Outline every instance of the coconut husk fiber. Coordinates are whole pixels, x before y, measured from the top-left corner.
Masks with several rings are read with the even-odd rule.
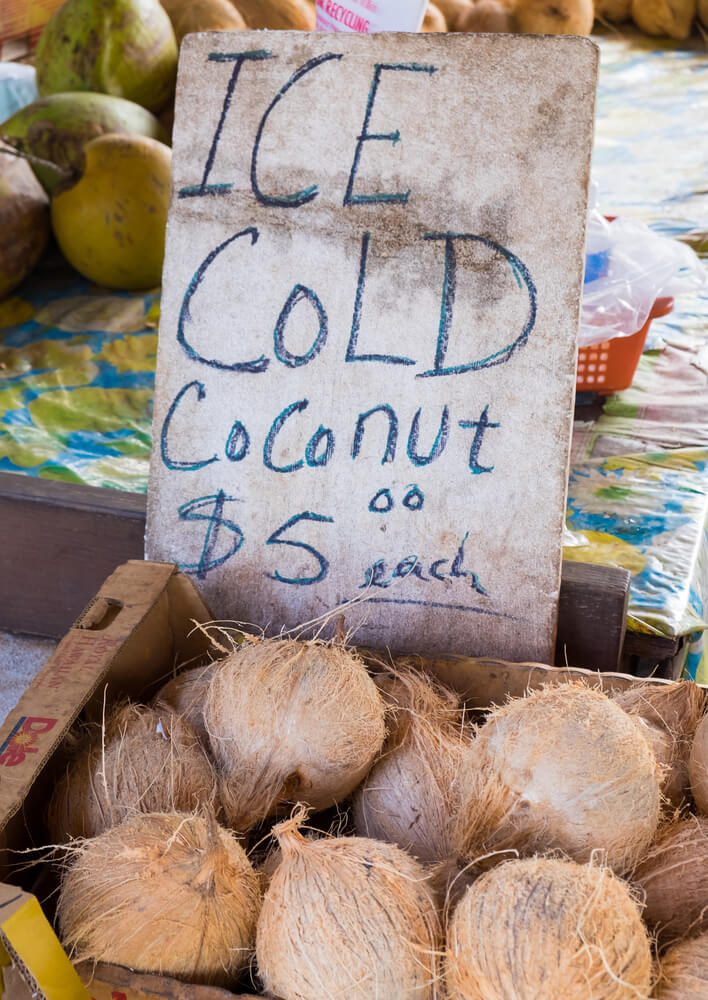
[[[399,847],[365,838],[348,837],[307,840],[298,830],[303,818],[301,813],[273,828],[282,850],[282,860],[271,879],[257,928],[257,964],[267,994],[289,1000],[432,1000],[437,996],[437,957],[441,936],[439,920],[425,869]]]
[[[449,1000],[642,1000],[649,996],[652,974],[651,945],[637,905],[627,886],[607,868],[547,858],[508,861],[482,876],[469,888],[453,914],[448,931],[445,961],[445,979]]]
[[[136,704],[121,704],[108,715],[104,727],[93,726],[77,742],[72,759],[55,787],[48,811],[48,826],[53,843],[64,843],[71,838],[95,836],[138,812],[192,811],[203,804],[213,805],[218,800],[215,772],[194,728],[166,708],[158,709]]]
[[[234,835],[217,824],[213,815],[159,814],[136,815],[119,826],[72,849],[72,859],[63,876],[57,909],[61,938],[72,959],[110,962],[138,971],[170,976],[198,984],[232,985],[251,959],[261,898],[258,877]]]
[[[187,720],[195,729],[203,742],[208,746],[208,738],[204,721],[204,704],[208,687],[214,673],[218,666],[218,662],[206,666],[190,668],[179,673],[160,688],[152,703],[157,707],[165,704],[176,714]]]
[[[365,776],[382,746],[385,734],[384,706],[376,686],[359,659],[340,645],[291,640],[252,640],[241,645],[237,651],[222,661],[209,686],[204,714],[212,752],[219,768],[221,798],[228,821],[236,830],[245,831],[267,817],[300,800],[315,809],[325,809],[346,797]]]
[[[356,834],[397,844],[425,863],[435,863],[450,858],[453,848],[452,833],[461,802],[459,774],[463,753],[470,740],[457,696],[422,672],[404,667],[380,674],[375,680],[387,704],[387,738],[382,755],[353,796],[353,817]]]
[[[661,959],[660,968],[660,978],[653,995],[658,1000],[705,1000],[708,996],[708,934],[704,934],[681,941],[670,947]]]
[[[656,833],[660,810],[659,769],[649,744],[630,717],[602,693],[576,682],[545,687],[492,712],[464,754],[461,771],[462,805],[455,831],[455,846],[460,857],[469,862],[496,852],[517,851],[522,857],[557,849],[577,862],[586,862],[601,851],[610,867],[620,872],[628,871],[644,853]]]
[[[705,706],[705,692],[693,681],[681,681],[676,683],[663,685],[638,684],[613,695],[613,700],[632,716],[644,723],[642,728],[663,770],[661,785],[662,792],[672,807],[681,808],[691,795],[691,783],[689,777],[689,758],[697,727]]]
[[[697,808],[703,815],[708,815],[708,714],[697,724],[689,757],[688,770],[691,792]]]
[[[644,919],[657,935],[660,944],[666,945],[682,937],[708,931],[708,817],[690,816],[675,823],[663,831],[638,865],[633,875],[633,881],[645,898]]]

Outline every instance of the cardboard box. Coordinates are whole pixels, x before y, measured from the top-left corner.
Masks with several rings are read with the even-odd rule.
[[[63,951],[35,896],[43,898],[53,886],[26,864],[20,852],[47,844],[44,814],[54,779],[63,761],[62,738],[80,714],[99,720],[105,705],[122,696],[146,700],[180,663],[197,662],[209,654],[208,635],[194,625],[211,621],[211,615],[191,580],[170,564],[130,561],[114,571],[59,645],[0,729],[0,884],[0,931],[0,969],[6,988],[0,1000],[28,1000],[30,994],[60,1000],[225,1000],[233,995],[222,989],[190,986],[158,976],[137,975],[114,966],[85,964],[74,969]],[[632,676],[553,667],[532,663],[513,664],[497,660],[455,657],[416,661],[462,693],[471,708],[482,708],[553,680],[581,678],[608,691],[637,683]]]

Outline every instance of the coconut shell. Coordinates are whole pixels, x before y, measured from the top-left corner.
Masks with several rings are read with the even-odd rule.
[[[21,108],[0,126],[0,131],[16,149],[55,165],[58,170],[34,162],[32,169],[45,190],[50,194],[71,176],[78,176],[83,168],[83,149],[88,142],[101,135],[112,133],[137,134],[167,142],[168,136],[157,117],[141,106],[125,99],[101,93],[72,92],[49,95]]]
[[[245,20],[249,28],[254,29],[289,30],[301,30],[306,31],[315,29],[315,10],[304,0],[234,0],[234,5]]]
[[[95,836],[116,825],[137,812],[191,811],[204,804],[210,805],[216,801],[216,780],[213,768],[192,725],[167,710],[158,710],[145,706],[129,704],[120,706],[107,717],[104,735],[100,727],[93,727],[79,742],[72,759],[56,787],[50,803],[47,822],[54,843],[63,843],[72,838]]]
[[[660,968],[660,978],[653,994],[654,1000],[705,1000],[708,995],[708,934],[703,934],[698,937],[681,941],[669,948],[661,959]]]
[[[708,0],[698,0],[697,5],[697,15],[703,27],[708,28]]]
[[[307,840],[299,833],[297,817],[273,829],[282,849],[282,862],[274,873],[265,896],[257,931],[257,963],[267,993],[285,1000],[330,1000],[335,997],[353,1000],[431,1000],[435,996],[436,956],[441,936],[438,916],[425,869],[398,847],[364,838],[350,837]]]
[[[38,91],[41,96],[82,91],[105,93],[132,101],[153,111],[159,111],[174,95],[178,57],[178,47],[168,15],[157,0],[66,0],[50,16],[39,38],[34,58]]]
[[[316,809],[325,809],[349,795],[367,773],[382,746],[385,734],[384,707],[375,685],[360,660],[339,645],[289,640],[247,641],[234,653],[222,661],[209,686],[204,714],[212,752],[220,771],[221,798],[227,819],[235,829],[243,831],[299,800]]]
[[[695,934],[708,930],[708,818],[692,816],[673,824],[660,835],[636,868],[631,878],[645,897],[644,919],[657,934],[661,943],[669,943],[688,934]]]
[[[445,17],[440,10],[435,4],[429,3],[426,10],[421,28],[421,32],[447,32],[448,28]]]
[[[691,33],[693,20],[696,14],[696,0],[632,0],[632,18],[637,26],[643,31],[650,35],[681,40],[688,38]]]
[[[593,0],[554,0],[553,4],[545,0],[518,0],[514,6],[516,29],[519,33],[538,34],[565,34],[587,36],[591,33],[594,20]]]
[[[48,242],[50,231],[49,201],[28,163],[10,153],[10,147],[0,142],[0,301],[10,294],[36,266]]]
[[[208,735],[205,727],[203,709],[209,684],[216,668],[216,663],[203,667],[198,667],[183,671],[175,676],[160,689],[154,699],[155,706],[165,705],[193,726],[204,743],[208,744]]]
[[[463,753],[469,742],[462,725],[462,717],[457,697],[418,671],[404,670],[389,678],[385,677],[378,684],[388,704],[389,733],[381,759],[377,762],[353,797],[353,816],[356,834],[398,844],[425,863],[435,863],[449,858],[452,852],[452,834],[461,803],[459,773]]]
[[[696,727],[694,738],[689,757],[688,770],[691,790],[697,809],[702,813],[708,815],[708,715],[705,715]]]
[[[627,871],[638,861],[655,836],[660,812],[659,772],[652,750],[633,720],[604,694],[581,684],[568,683],[535,691],[492,712],[465,753],[461,769],[462,807],[455,830],[455,842],[459,855],[470,862],[488,853],[513,850],[524,856],[556,849],[578,862],[588,862],[596,852],[604,852],[608,865],[619,872]]]
[[[63,875],[58,905],[58,919],[62,940],[74,959],[110,962],[142,972],[156,973],[203,984],[228,985],[249,965],[261,901],[258,877],[234,835],[218,826],[214,818],[176,813],[158,814],[138,815],[98,837],[84,842],[74,853],[73,861]]]
[[[466,893],[453,915],[449,929],[444,974],[450,1000],[621,1000],[636,1000],[649,995],[652,971],[650,943],[637,906],[626,885],[605,868],[552,859],[538,858],[507,862],[481,877]]]
[[[502,0],[478,0],[467,13],[462,15],[458,22],[460,31],[467,32],[498,33],[513,33],[516,29],[516,23],[510,5]]]
[[[664,770],[662,778],[662,792],[672,807],[681,808],[690,794],[689,758],[696,729],[705,705],[705,692],[693,681],[681,681],[676,683],[663,685],[637,684],[613,695],[613,700],[632,716],[645,722],[643,730],[653,748],[658,762]]]

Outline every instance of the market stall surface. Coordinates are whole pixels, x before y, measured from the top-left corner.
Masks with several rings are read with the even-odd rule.
[[[643,356],[632,388],[607,399],[599,415],[576,420],[568,504],[568,557],[623,566],[632,572],[629,625],[633,630],[671,637],[688,636],[682,655],[689,674],[708,681],[708,668],[703,661],[703,643],[708,617],[708,293],[680,296],[671,315],[652,324],[650,351]],[[151,441],[151,416],[159,314],[159,291],[135,295],[104,291],[79,278],[54,251],[12,298],[0,304],[0,470],[123,490],[146,492]],[[633,35],[600,37],[601,65],[593,171],[603,212],[639,218],[658,232],[684,240],[708,257],[708,203],[704,152],[708,145],[708,63],[704,44],[697,40],[695,49]]]
[[[53,651],[57,644],[52,640],[15,636],[0,632],[0,720],[4,719],[14,707],[19,699]]]

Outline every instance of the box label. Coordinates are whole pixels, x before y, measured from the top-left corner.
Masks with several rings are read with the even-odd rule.
[[[432,654],[448,652],[546,660],[552,656],[561,556],[597,63],[596,47],[586,39],[466,35],[354,35],[224,33],[188,37],[181,52],[173,159],[173,186],[164,275],[147,536],[147,557],[175,561],[197,581],[214,613],[276,631],[317,621],[342,604],[357,641]]]
[[[53,718],[20,717],[13,727],[9,735],[0,746],[0,767],[13,767],[23,763],[28,754],[37,754],[40,749],[40,737],[54,728],[58,720]]]

